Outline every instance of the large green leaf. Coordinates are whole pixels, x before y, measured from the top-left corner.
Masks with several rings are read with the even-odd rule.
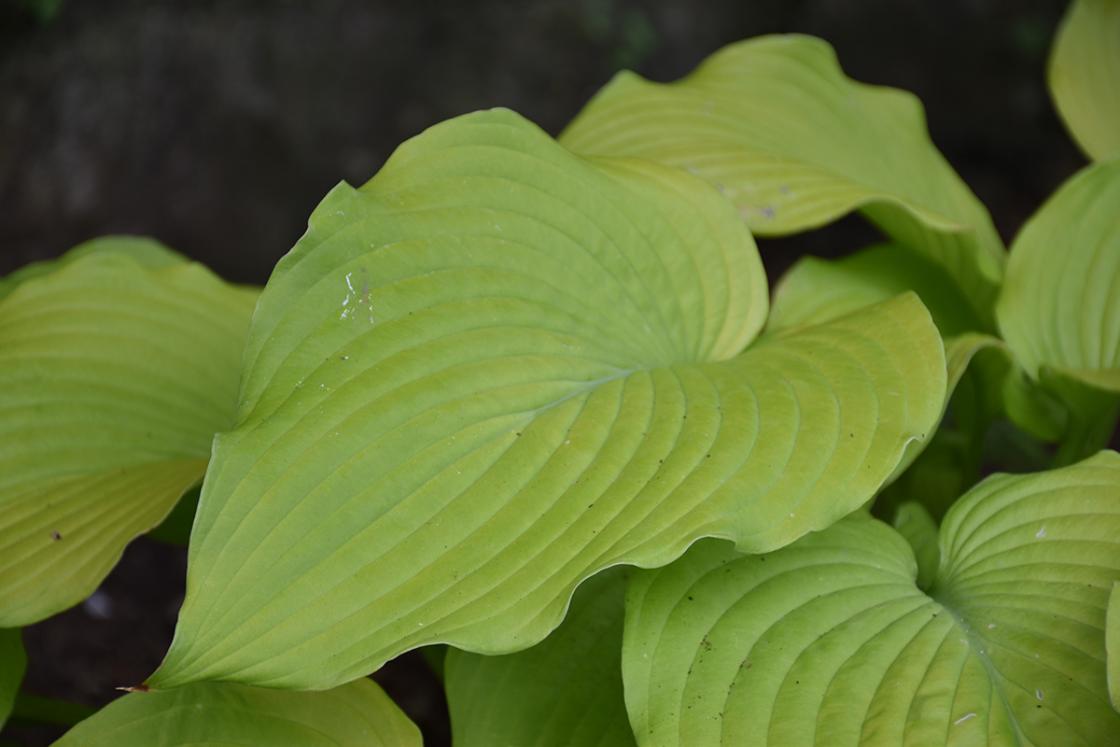
[[[79,254],[29,274],[0,301],[0,527],[0,626],[33,623],[78,602],[96,588],[132,538],[159,523],[185,490],[202,478],[214,433],[234,423],[241,354],[256,293],[228,286],[204,269],[150,243],[114,240],[79,249]]]
[[[626,698],[632,722],[641,745],[810,745],[898,744],[1105,745],[1120,734],[1120,717],[1109,704],[1105,673],[1105,610],[1113,583],[1120,578],[1120,454],[1104,452],[1075,466],[1044,473],[991,477],[962,498],[947,515],[940,532],[940,567],[928,596],[915,585],[916,563],[907,541],[885,524],[858,514],[772,554],[743,556],[724,542],[702,542],[670,567],[637,574],[628,593],[623,659]]]
[[[421,747],[420,732],[372,680],[362,679],[326,692],[287,692],[223,683],[200,683],[164,692],[130,693],[80,723],[55,743],[56,747],[228,747],[232,745],[302,747]]]
[[[1006,340],[1023,366],[1037,380],[1040,368],[1049,367],[1100,389],[1120,392],[1120,219],[1120,161],[1089,166],[1067,181],[1024,227],[1013,244],[1005,282],[997,308],[999,325]]]
[[[834,521],[866,501],[897,463],[907,443],[933,428],[945,389],[944,359],[936,329],[914,295],[904,296],[831,323],[772,336],[739,354],[765,321],[765,285],[756,249],[730,205],[712,188],[686,173],[640,161],[585,162],[510,111],[476,113],[436,126],[402,146],[376,178],[360,190],[338,186],[314,213],[309,232],[275,270],[254,317],[239,428],[218,438],[192,536],[186,598],[172,649],[151,683],[161,687],[211,677],[287,687],[323,688],[362,675],[409,648],[440,642],[481,653],[507,653],[532,646],[558,625],[576,584],[600,570],[621,563],[655,566],[669,562],[700,536],[726,536],[747,549],[773,549]]]
[[[20,629],[0,629],[0,728],[2,728],[11,711],[26,669],[26,657],[22,644]]]
[[[761,235],[782,235],[819,226],[858,208],[890,236],[936,260],[957,281],[981,319],[988,321],[1004,259],[1004,249],[985,209],[930,142],[920,104],[910,93],[856,83],[844,75],[830,46],[817,38],[793,35],[764,37],[731,45],[713,55],[688,77],[673,84],[656,84],[624,71],[598,93],[561,136],[561,142],[579,153],[613,156],[638,156],[677,166],[708,179],[733,201],[752,230]]]
[[[1057,108],[1070,131],[1083,150],[1093,159],[1101,160],[1120,155],[1120,34],[1120,0],[1074,0],[1059,29],[1049,66],[1049,85]]]
[[[541,643],[525,651],[504,656],[486,656],[451,650],[446,661],[446,687],[455,747],[493,747],[500,744],[521,747],[632,747],[635,743],[626,714],[621,669],[623,603],[627,572],[614,568],[594,576],[579,587],[564,623]]]

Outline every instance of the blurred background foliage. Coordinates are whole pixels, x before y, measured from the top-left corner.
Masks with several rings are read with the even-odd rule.
[[[459,1],[241,0],[174,2],[167,0],[0,0],[0,273],[62,251],[91,236],[110,232],[149,233],[234,280],[261,282],[302,231],[313,205],[341,178],[359,185],[371,176],[399,142],[439,120],[480,108],[508,105],[556,134],[613,71],[626,66],[658,81],[677,78],[725,43],[760,34],[793,31],[819,35],[835,45],[843,67],[855,79],[910,89],[925,101],[934,140],[992,211],[1005,238],[1081,160],[1055,116],[1044,87],[1044,58],[1065,2],[1009,0],[740,0],[729,2],[594,0]],[[846,251],[872,234],[842,233],[780,250],[780,261],[805,248],[818,253]]]

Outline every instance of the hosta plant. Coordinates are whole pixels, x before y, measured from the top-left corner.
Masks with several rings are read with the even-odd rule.
[[[1120,735],[1120,455],[1108,449],[1120,410],[1120,171],[1116,89],[1094,83],[1096,66],[1120,66],[1117,2],[1084,0],[1073,7],[1055,50],[1050,79],[1063,117],[1094,162],[1062,184],[1005,249],[985,209],[929,141],[920,104],[909,94],[850,81],[822,40],[771,36],[726,47],[680,82],[658,85],[624,72],[602,90],[556,140],[510,110],[480,111],[437,124],[402,145],[367,185],[332,189],[262,290],[232,286],[154,241],[106,237],[0,280],[0,715],[21,718],[19,684],[25,665],[18,629],[65,609],[92,593],[132,538],[160,525],[184,494],[201,485],[189,538],[187,589],[174,639],[156,672],[61,738],[61,745],[293,744],[416,745],[421,734],[368,676],[401,653],[425,647],[444,682],[456,745],[607,745],[1110,744]],[[835,262],[803,257],[770,292],[754,238],[811,230],[854,210],[883,230],[884,241]]]

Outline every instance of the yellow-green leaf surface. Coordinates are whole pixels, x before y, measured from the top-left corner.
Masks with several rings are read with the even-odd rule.
[[[909,291],[915,291],[927,307],[943,336],[952,337],[978,328],[980,322],[970,310],[968,301],[943,268],[920,254],[897,245],[883,244],[864,249],[838,260],[826,260],[810,256],[798,260],[782,277],[775,288],[773,304],[767,324],[768,332],[827,321]]]
[[[1105,452],[1071,467],[1037,474],[992,476],[964,496],[947,514],[940,531],[940,566],[928,595],[916,586],[916,560],[904,537],[879,521],[858,514],[772,554],[743,556],[723,542],[704,541],[668,568],[636,574],[628,593],[623,658],[626,699],[639,744],[659,746],[802,745],[1107,745],[1120,733],[1120,715],[1110,707],[1105,671],[1105,615],[1110,591],[1120,575],[1120,454]]]
[[[560,141],[577,152],[608,156],[637,156],[673,165],[704,177],[732,200],[751,229],[759,235],[780,235],[817,227],[857,208],[894,239],[931,257],[955,279],[981,319],[988,321],[1005,258],[1002,244],[985,209],[931,143],[920,104],[910,93],[856,83],[844,75],[829,44],[809,36],[769,36],[733,44],[714,54],[684,80],[669,84],[650,83],[629,72],[620,73],[593,99],[562,135]]]
[[[1004,338],[1026,370],[1037,380],[1040,368],[1047,367],[1101,389],[1120,393],[1120,199],[1120,161],[1089,166],[1067,181],[1030,220],[1014,241],[1005,282],[997,308],[998,319]]]
[[[1049,64],[1049,86],[1059,113],[1082,150],[1096,161],[1120,156],[1120,0],[1074,0],[1059,29]]]
[[[578,588],[565,622],[544,641],[525,651],[504,656],[489,657],[453,650],[447,654],[445,683],[454,741],[455,747],[493,747],[500,744],[526,747],[634,747],[635,743],[626,714],[621,669],[623,605],[627,571],[613,568],[591,578]]]
[[[947,372],[946,406],[973,359],[984,350],[993,348],[1005,350],[1000,340],[986,334],[967,331],[982,326],[962,294],[945,271],[927,258],[899,246],[878,245],[834,261],[805,256],[787,271],[778,284],[766,329],[767,334],[830,321],[909,291],[916,292],[927,307],[945,340]],[[909,445],[905,457],[894,471],[895,478],[909,467],[925,449],[929,440],[918,440]],[[985,376],[1002,375],[1003,366],[990,367],[998,370],[985,371]]]
[[[145,237],[122,235],[113,235],[93,239],[82,243],[58,258],[30,263],[0,279],[0,301],[19,285],[34,278],[49,274],[61,269],[67,265],[91,254],[105,255],[110,254],[130,257],[142,266],[153,269],[182,263],[185,258],[152,239]]]
[[[107,240],[30,275],[0,301],[0,525],[0,625],[13,626],[35,622],[78,602],[95,589],[132,538],[158,524],[186,490],[202,478],[214,433],[234,424],[241,356],[256,293],[229,286],[205,270],[150,242]]]
[[[904,296],[833,322],[769,337],[741,353],[765,321],[766,286],[754,244],[729,203],[707,184],[683,172],[642,161],[586,161],[568,152],[515,113],[495,109],[444,122],[401,146],[379,174],[361,190],[339,185],[315,211],[307,234],[275,270],[254,317],[238,428],[218,438],[192,536],[186,598],[173,646],[151,683],[162,687],[209,677],[288,687],[325,688],[369,672],[405,650],[441,641],[479,653],[508,653],[530,647],[558,625],[576,584],[602,569],[624,563],[653,566],[669,562],[700,536],[726,536],[747,549],[775,548],[838,519],[867,500],[896,465],[907,443],[932,429],[944,395],[945,363],[936,329],[915,295]]]
[[[1106,622],[1106,650],[1108,673],[1108,686],[1111,699],[1114,708],[1120,712],[1120,583],[1116,583],[1113,587],[1109,600]]]
[[[981,325],[969,308],[967,300],[944,271],[928,259],[897,246],[881,245],[863,250],[839,260],[829,261],[810,256],[801,259],[784,275],[775,290],[775,297],[766,329],[768,333],[827,322],[909,291],[915,292],[927,307],[945,340],[948,377],[947,400],[975,355],[988,348],[1004,349],[999,340],[986,334],[968,331]]]
[[[372,680],[362,679],[326,692],[286,692],[226,683],[200,683],[164,692],[132,693],[120,698],[82,722],[55,743],[56,747],[229,747],[233,745],[255,747],[422,747],[420,732]]]
[[[909,501],[900,505],[892,521],[892,526],[910,543],[917,565],[917,575],[915,581],[919,589],[927,590],[936,576],[940,559],[940,550],[938,544],[938,526],[929,512],[922,504],[914,501]]]
[[[0,629],[0,727],[1,729],[10,714],[26,668],[26,657],[22,644],[20,629]]]

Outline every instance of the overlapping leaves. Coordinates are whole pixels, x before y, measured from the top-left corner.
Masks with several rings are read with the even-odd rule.
[[[947,270],[963,291],[980,320],[990,324],[991,307],[1002,272],[1004,250],[986,211],[929,141],[920,103],[905,92],[859,84],[844,76],[828,43],[806,36],[773,36],[736,43],[714,54],[687,78],[668,85],[654,84],[625,71],[599,92],[562,135],[561,142],[579,153],[636,156],[673,165],[704,177],[734,202],[751,229],[761,235],[784,234],[816,227],[857,208],[898,242],[925,254]]]
[[[1110,707],[1106,676],[1105,615],[1112,586],[1120,577],[1120,454],[1104,452],[1078,465],[1045,473],[991,477],[961,499],[949,512],[940,530],[940,563],[928,595],[915,585],[917,569],[912,551],[900,534],[873,519],[858,514],[773,554],[743,556],[726,543],[702,542],[671,567],[637,575],[628,598],[623,661],[627,703],[640,745],[824,744],[1107,744],[1120,730],[1120,715]]]
[[[557,626],[575,585],[602,568],[622,563],[660,566],[701,536],[729,537],[745,550],[773,549],[838,519],[867,500],[897,464],[906,444],[933,429],[944,397],[945,363],[939,338],[925,308],[910,294],[832,322],[768,337],[743,352],[766,318],[765,284],[757,254],[733,207],[703,182],[683,172],[640,161],[584,161],[514,114],[495,110],[440,124],[401,147],[378,176],[359,191],[341,185],[317,208],[307,235],[280,264],[261,300],[250,337],[239,427],[217,440],[192,539],[187,596],[172,650],[151,683],[163,687],[209,677],[281,686],[323,688],[353,678],[407,649],[439,641],[487,654],[530,647]]]
[[[520,747],[633,747],[635,743],[625,709],[620,658],[623,622],[623,601],[628,571],[613,568],[591,578],[578,588],[563,624],[544,641],[531,649],[510,655],[491,657],[451,650],[446,661],[445,682],[455,747],[491,747],[495,745],[516,745]]]
[[[1002,348],[1000,341],[986,334],[967,331],[980,327],[981,323],[949,275],[932,261],[902,246],[880,245],[862,250],[840,260],[828,261],[812,257],[801,258],[783,277],[778,285],[766,333],[774,333],[829,321],[908,291],[916,292],[926,306],[944,339],[947,372],[946,407],[974,358],[988,348]],[[910,444],[905,456],[896,469],[895,477],[906,469],[924,452],[931,439],[921,439]],[[992,376],[990,369],[983,375]]]
[[[6,284],[0,303],[0,526],[0,626],[15,626],[38,621],[83,599],[104,578],[131,539],[160,522],[182,494],[204,474],[213,433],[233,424],[242,350],[256,293],[225,284],[206,270],[149,241],[110,238],[84,246],[58,262],[33,266]]]

